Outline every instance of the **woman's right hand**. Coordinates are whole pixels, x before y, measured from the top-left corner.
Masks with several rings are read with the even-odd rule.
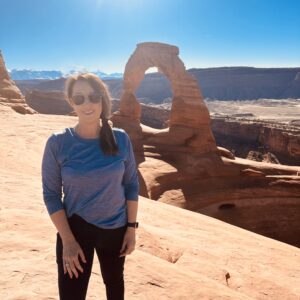
[[[78,243],[74,238],[73,240],[69,241],[63,242],[63,262],[64,274],[69,273],[70,278],[72,278],[74,272],[75,277],[78,278],[78,273],[77,269],[83,272],[83,268],[80,264],[78,255],[80,256],[82,261],[86,264],[86,260],[83,251]]]

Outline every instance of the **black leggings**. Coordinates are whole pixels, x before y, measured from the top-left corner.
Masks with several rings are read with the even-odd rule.
[[[93,263],[94,251],[95,248],[99,260],[102,278],[106,288],[106,295],[108,300],[124,300],[124,279],[123,275],[125,259],[126,256],[119,257],[119,253],[121,249],[124,235],[128,225],[113,229],[108,229],[100,228],[87,222],[78,215],[73,214],[68,220],[71,229],[77,241],[80,245],[84,253],[87,262],[85,264],[78,254],[79,261],[83,269],[83,274],[78,269],[78,278],[73,274],[72,280],[68,273],[64,274],[62,257],[63,249],[62,239],[57,231],[56,250],[56,259],[58,270],[58,284],[60,300],[84,300],[86,296]]]

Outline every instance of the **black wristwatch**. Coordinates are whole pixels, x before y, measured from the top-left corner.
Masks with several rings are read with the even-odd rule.
[[[130,227],[138,228],[138,222],[127,222],[127,226]]]

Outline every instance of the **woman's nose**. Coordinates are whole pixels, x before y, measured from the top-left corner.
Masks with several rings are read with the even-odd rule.
[[[84,103],[83,101],[82,105],[92,103],[89,98],[89,96],[84,96]]]
[[[84,99],[83,105],[86,104],[88,104],[90,102],[89,98],[85,96]]]

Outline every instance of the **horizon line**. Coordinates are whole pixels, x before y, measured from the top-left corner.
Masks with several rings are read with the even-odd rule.
[[[220,66],[210,66],[192,67],[186,68],[186,70],[197,69],[204,69],[225,68],[246,68],[265,69],[296,69],[300,68],[300,64],[299,66],[271,66],[273,67],[268,66],[238,65],[224,65]],[[109,75],[116,73],[124,74],[124,72],[118,71],[107,72],[96,68],[97,69],[83,68],[82,70],[78,70],[70,69],[67,71],[62,71],[64,70],[58,68],[56,69],[42,69],[22,68],[7,68],[7,71],[10,72],[13,70],[22,71],[35,71],[33,72],[47,71],[51,72],[56,71],[63,73],[67,73],[71,71],[82,72],[82,71],[91,72],[100,72]],[[151,73],[162,73],[157,71],[152,71],[154,72],[148,72],[148,74]],[[146,72],[144,73],[147,73],[147,69]],[[152,67],[155,68],[157,67]]]

